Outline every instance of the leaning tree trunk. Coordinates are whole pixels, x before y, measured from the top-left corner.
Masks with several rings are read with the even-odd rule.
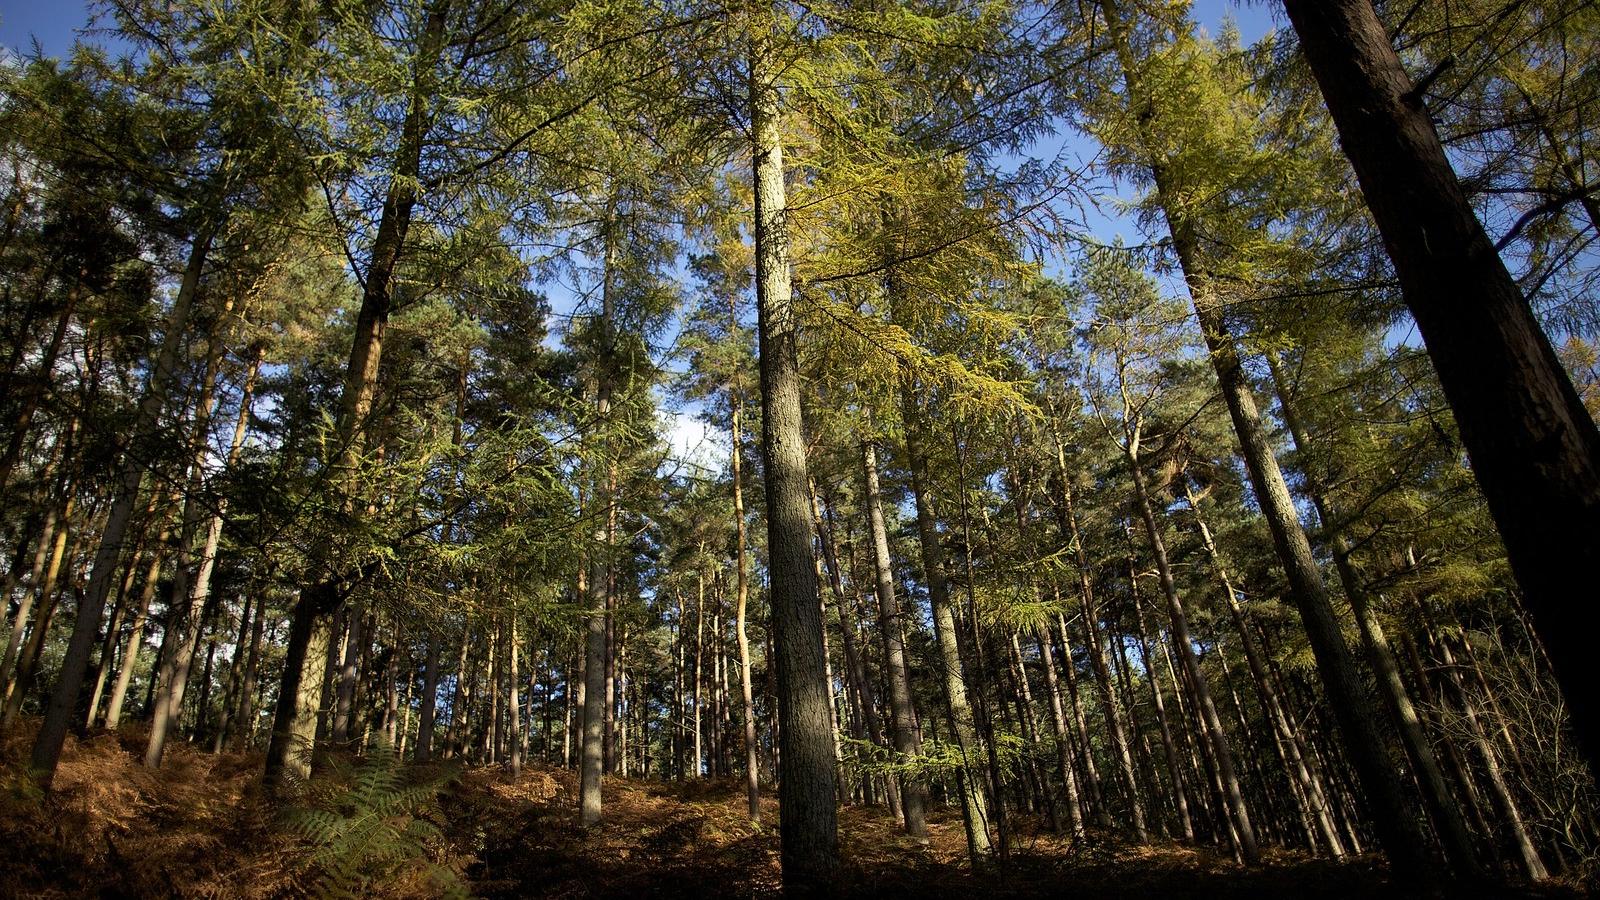
[[[1380,842],[1397,867],[1413,871],[1426,865],[1425,842],[1390,760],[1355,664],[1342,636],[1341,628],[1269,440],[1215,289],[1206,275],[1197,228],[1181,193],[1175,191],[1159,137],[1154,132],[1154,102],[1132,53],[1115,2],[1107,2],[1105,7],[1132,104],[1139,108],[1140,139],[1160,204],[1243,456],[1246,468],[1317,662],[1317,668],[1359,780],[1366,794]]]
[[[128,444],[123,455],[104,529],[92,564],[88,587],[81,598],[72,635],[64,654],[56,684],[31,751],[30,764],[40,788],[49,790],[57,767],[107,601],[119,565],[145,472],[144,454],[159,434],[161,416],[176,369],[202,274],[215,232],[208,224],[195,237],[173,306],[167,317],[164,337],[140,400]]]
[[[1259,862],[1259,853],[1253,828],[1237,777],[1232,748],[1224,731],[1206,680],[1199,667],[1189,633],[1187,613],[1175,587],[1164,541],[1154,514],[1140,459],[1131,449],[1127,455],[1133,482],[1137,507],[1144,524],[1156,563],[1159,582],[1166,599],[1172,630],[1172,640],[1192,689],[1205,741],[1215,762],[1233,838],[1240,855],[1247,864]]]
[[[1101,637],[1092,579],[1092,567],[1077,522],[1063,443],[1052,428],[1051,435],[1054,452],[1056,490],[1051,493],[1061,540],[1071,547],[1076,565],[1086,641],[1103,713],[1106,719],[1112,747],[1131,806],[1135,834],[1141,842],[1149,840],[1144,803],[1140,793],[1121,706],[1116,697],[1104,641]]]
[[[1600,436],[1533,313],[1477,217],[1450,164],[1422,99],[1427,83],[1415,84],[1397,56],[1370,0],[1285,0],[1285,6],[1396,270],[1407,303],[1423,337],[1523,593],[1524,602],[1567,700],[1571,720],[1591,772],[1600,777],[1600,695],[1594,691],[1589,605],[1572,601],[1571,576],[1600,568]]]
[[[393,301],[393,281],[421,188],[418,180],[424,143],[432,120],[428,109],[434,68],[443,50],[448,0],[436,0],[429,8],[412,73],[412,90],[395,157],[394,173],[389,182],[371,251],[344,380],[338,428],[340,447],[337,464],[339,479],[347,488],[354,479],[354,470],[359,460],[361,438],[374,407],[384,338]],[[316,619],[329,615],[345,599],[338,572],[321,571],[322,566],[315,560],[307,569],[313,583],[303,590],[293,614],[286,653],[301,659],[307,657],[307,647],[295,645],[321,634],[328,623],[300,622],[306,615]],[[295,736],[283,724],[301,720],[300,710],[278,711],[268,755],[269,782],[276,778],[290,752],[286,742]],[[279,704],[300,702],[299,671],[286,665],[279,690]]]
[[[144,763],[152,767],[159,766],[169,730],[175,725],[182,706],[189,673],[203,626],[203,615],[183,624],[186,636],[179,645],[168,676],[169,680],[160,693]],[[218,501],[207,523],[198,563],[182,607],[192,614],[197,606],[203,611],[211,606],[210,585],[216,562],[228,504],[224,498]],[[225,473],[237,463],[249,428],[252,398],[263,355],[260,344],[252,348],[242,386],[240,405],[223,465]],[[199,491],[204,460],[209,453],[205,424],[209,423],[215,385],[208,383],[200,401],[206,408],[202,416],[197,410],[193,470],[190,482],[191,491]],[[180,547],[180,565],[184,565],[187,547]],[[180,538],[186,542],[192,537],[186,533]]]
[[[771,613],[777,681],[781,858],[784,888],[797,893],[825,891],[839,871],[835,766],[830,688],[826,681],[823,633],[807,506],[808,477],[801,408],[797,318],[792,298],[780,102],[764,22],[757,25],[750,58],[749,105],[752,118],[755,246],[759,359],[763,420],[763,456],[767,507]]]
[[[1451,863],[1468,873],[1476,867],[1473,843],[1461,808],[1451,791],[1405,685],[1392,648],[1351,559],[1353,549],[1335,512],[1331,509],[1317,477],[1308,470],[1304,480],[1304,492],[1319,515],[1340,582],[1353,613],[1369,659],[1376,674],[1378,690],[1394,722],[1402,744],[1413,765],[1424,803]],[[1310,452],[1309,437],[1296,413],[1276,357],[1268,353],[1268,364],[1278,396],[1280,411],[1297,451],[1304,456]]]

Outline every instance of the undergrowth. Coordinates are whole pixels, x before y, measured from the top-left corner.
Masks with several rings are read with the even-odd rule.
[[[387,741],[378,741],[361,757],[332,755],[312,778],[289,785],[298,802],[283,809],[283,822],[309,846],[305,867],[311,892],[319,897],[354,898],[378,895],[391,896],[466,897],[469,892],[452,870],[441,864],[448,843],[442,829],[437,795],[460,776],[457,767],[406,767]]]

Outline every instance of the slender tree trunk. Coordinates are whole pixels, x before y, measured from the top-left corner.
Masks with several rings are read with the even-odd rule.
[[[1078,838],[1084,834],[1084,819],[1079,792],[1077,777],[1070,755],[1070,741],[1058,678],[1056,672],[1056,664],[1049,629],[1047,625],[1038,630],[1037,639],[1041,654],[1052,724],[1055,732],[1060,770],[1066,789],[1069,814],[1073,835]]]
[[[856,630],[854,605],[845,592],[832,524],[832,504],[829,505],[828,518],[825,525],[814,484],[811,493],[813,523],[821,547],[841,631],[842,645],[851,692],[855,698],[865,730],[864,739],[880,746],[889,746],[876,706],[877,702],[871,681],[866,677]],[[874,803],[870,778],[864,782],[866,803]]]
[[[38,662],[49,634],[51,622],[65,588],[57,589],[63,563],[76,550],[68,543],[77,541],[72,535],[73,516],[76,494],[68,493],[62,507],[60,522],[50,546],[50,555],[43,571],[41,580],[37,580],[33,606],[37,610],[32,628],[17,660],[15,676],[9,683],[10,692],[6,698],[2,725],[8,729],[19,715],[27,693],[31,689]],[[80,611],[85,599],[79,594]]]
[[[596,548],[590,560],[588,610],[585,628],[585,685],[580,772],[580,824],[586,827],[598,824],[602,816],[602,780],[607,761],[610,674],[609,670],[612,548],[610,543],[615,502],[615,468],[608,465],[609,475],[595,479],[592,503],[596,524],[594,533]],[[600,351],[594,365],[595,414],[602,430],[608,426],[613,385],[611,375],[615,302],[613,287],[617,249],[615,233],[617,226],[613,209],[607,208],[602,238],[604,243],[601,295]]]
[[[1534,844],[1526,822],[1506,780],[1497,754],[1488,736],[1477,702],[1466,686],[1448,641],[1440,641],[1438,645],[1446,671],[1460,703],[1470,731],[1472,741],[1479,754],[1489,786],[1489,793],[1500,810],[1502,819],[1509,830],[1525,874],[1532,880],[1548,879],[1549,874]]]
[[[902,611],[894,592],[894,576],[882,506],[875,450],[871,442],[863,441],[862,446],[864,481],[863,502],[866,508],[871,540],[876,594],[879,610],[879,627],[885,647],[886,675],[889,686],[892,733],[895,749],[902,764],[913,760],[920,754],[906,653],[901,632]],[[906,833],[921,841],[927,841],[926,810],[926,787],[921,778],[909,773],[901,776],[901,797]]]
[[[173,376],[215,230],[208,225],[195,237],[173,306],[167,317],[164,338],[140,400],[129,441],[120,464],[108,514],[91,569],[88,587],[80,602],[74,628],[65,651],[57,681],[30,756],[30,764],[40,788],[49,791],[100,626],[105,605],[121,561],[128,528],[133,516],[145,471],[144,454],[156,437]]]
[[[754,218],[759,360],[762,397],[763,457],[766,486],[771,610],[777,680],[781,859],[785,890],[795,893],[825,892],[839,872],[835,770],[829,692],[806,496],[808,485],[798,363],[798,323],[792,301],[780,100],[767,29],[774,27],[771,11],[762,10],[753,28],[749,78],[755,214]]]
[[[705,634],[705,591],[703,574],[697,573],[696,622],[694,661],[693,706],[693,774],[697,778],[705,773],[705,762],[703,717],[705,690],[704,668]]]
[[[509,648],[508,653],[508,720],[509,724],[508,737],[509,766],[513,780],[520,775],[522,764],[522,746],[523,726],[521,720],[521,701],[519,691],[519,639],[516,618],[513,614],[509,620],[508,633]]]
[[[1058,612],[1056,622],[1056,633],[1061,641],[1062,665],[1067,687],[1067,696],[1070,700],[1071,725],[1075,728],[1079,744],[1083,749],[1083,763],[1088,802],[1093,805],[1097,824],[1103,827],[1110,825],[1105,809],[1098,770],[1093,757],[1082,697],[1079,691],[1075,664],[1065,617]],[[1060,588],[1053,586],[1052,590],[1057,610],[1061,608]]]
[[[258,609],[252,628],[239,698],[234,743],[235,752],[243,752],[253,744],[256,722],[257,699],[260,665],[260,654],[267,612],[264,598],[258,601]]]
[[[74,500],[70,494],[58,504],[51,502],[39,531],[27,587],[22,593],[3,654],[0,658],[0,700],[8,700],[16,685],[14,674],[30,616],[38,598],[45,594],[39,587],[56,544],[64,540],[69,516]],[[6,602],[10,597],[0,597],[0,602]]]
[[[1056,480],[1055,507],[1062,538],[1072,549],[1079,580],[1079,593],[1089,654],[1102,707],[1108,726],[1110,740],[1131,805],[1135,833],[1141,842],[1148,841],[1148,829],[1143,800],[1140,793],[1121,707],[1116,698],[1105,648],[1099,629],[1099,619],[1091,577],[1092,567],[1077,524],[1069,474],[1061,441],[1052,430],[1051,436],[1055,452]]]
[[[332,724],[330,730],[330,740],[335,746],[346,747],[351,743],[352,721],[357,681],[360,674],[360,660],[368,640],[364,630],[365,612],[362,605],[357,604],[349,608],[347,616],[348,621],[342,662],[338,668]]]
[[[436,636],[429,635],[426,640],[426,657],[418,718],[418,734],[414,750],[414,761],[419,764],[426,764],[432,761],[437,704],[436,700],[441,674],[441,665],[439,641]]]
[[[1475,848],[1458,803],[1449,787],[1405,685],[1384,628],[1372,608],[1367,591],[1351,560],[1352,548],[1334,511],[1330,509],[1315,473],[1305,472],[1305,491],[1326,531],[1326,538],[1342,588],[1349,601],[1369,659],[1376,674],[1379,691],[1414,769],[1424,802],[1451,865],[1468,874],[1477,869]],[[1275,354],[1267,355],[1282,414],[1297,451],[1304,457],[1311,451],[1309,437],[1288,395],[1287,385]]]
[[[750,652],[746,626],[746,612],[748,596],[746,549],[747,540],[742,483],[742,434],[741,427],[742,405],[738,397],[730,396],[731,411],[731,459],[734,507],[736,523],[736,633],[740,669],[744,743],[746,752],[746,786],[749,818],[753,822],[760,822],[759,776],[756,737],[756,715],[754,703]],[[736,317],[731,315],[730,328],[737,328]],[[808,495],[814,497],[808,488]]]
[[[1293,727],[1277,695],[1266,677],[1259,650],[1246,625],[1233,583],[1216,547],[1211,531],[1200,510],[1199,501],[1185,478],[1184,484],[1185,496],[1199,528],[1203,546],[1211,560],[1221,583],[1231,620],[1239,636],[1247,664],[1276,737],[1278,747],[1289,773],[1299,788],[1299,795],[1307,805],[1306,816],[1334,858],[1341,858],[1345,853],[1320,782],[1311,772],[1300,753],[1297,742],[1293,738]]]
[[[105,722],[107,728],[114,729],[119,727],[126,696],[144,639],[144,632],[150,606],[157,589],[160,571],[167,553],[171,530],[168,520],[170,513],[162,511],[159,535],[148,553],[149,559],[139,597],[136,603],[131,628],[121,655],[121,664],[107,703]]]
[[[981,863],[991,854],[992,846],[988,829],[990,816],[981,781],[976,773],[981,772],[984,759],[977,734],[975,719],[968,699],[956,625],[948,588],[943,548],[939,538],[928,482],[928,463],[922,447],[922,414],[908,388],[902,390],[906,453],[911,474],[921,551],[928,589],[947,710],[956,747],[963,762],[959,777],[964,822],[967,832],[969,854],[974,863]]]
[[[1145,527],[1157,565],[1158,577],[1167,602],[1172,629],[1172,639],[1191,685],[1206,742],[1217,767],[1217,774],[1222,786],[1232,828],[1237,839],[1237,850],[1247,864],[1259,863],[1259,854],[1253,829],[1237,778],[1231,746],[1223,729],[1203,673],[1199,669],[1189,631],[1187,615],[1174,583],[1164,541],[1154,515],[1141,463],[1135,449],[1130,448],[1127,454],[1134,487],[1136,504]]]
[[[177,655],[168,671],[163,673],[169,680],[159,696],[144,762],[149,767],[159,767],[169,729],[175,725],[181,710],[189,672],[204,623],[204,611],[212,607],[210,584],[214,570],[227,509],[225,500],[220,500],[208,520],[197,566],[191,582],[181,575],[175,582],[174,590],[187,589],[181,608],[192,612],[198,605],[202,615],[183,626],[185,636],[176,648]],[[212,350],[207,381],[197,405],[190,491],[199,492],[205,461],[210,452],[206,434],[215,400],[214,386],[222,349],[219,340]],[[252,398],[264,351],[263,345],[256,344],[252,349],[242,385],[241,400],[224,465],[224,472],[236,464],[249,428]],[[191,536],[190,522],[186,521],[179,551],[179,565],[183,575],[187,574],[187,553]],[[188,497],[185,502],[185,519],[201,510],[197,497]],[[224,308],[224,314],[233,307],[230,301]],[[174,621],[168,628],[179,628]]]
[[[1195,836],[1183,771],[1161,689],[1151,662],[1147,644],[1148,628],[1145,621],[1142,602],[1138,589],[1138,578],[1131,556],[1129,562],[1129,577],[1138,629],[1136,634],[1141,666],[1149,684],[1154,708],[1161,734],[1165,759],[1172,784],[1172,797],[1176,809],[1183,838],[1186,842],[1194,842]]]

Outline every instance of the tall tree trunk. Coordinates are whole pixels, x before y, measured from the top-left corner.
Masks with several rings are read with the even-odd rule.
[[[105,606],[117,572],[145,472],[144,454],[156,438],[200,282],[215,230],[207,224],[194,239],[177,294],[166,320],[165,335],[145,386],[117,475],[106,523],[91,568],[89,583],[78,608],[74,629],[66,648],[57,680],[30,755],[30,764],[40,788],[49,791],[100,626]]]
[[[1101,790],[1099,774],[1093,756],[1084,707],[1078,685],[1075,663],[1065,618],[1060,612],[1062,602],[1059,587],[1052,585],[1052,594],[1058,610],[1056,621],[1056,634],[1061,642],[1063,672],[1065,677],[1072,721],[1080,745],[1083,749],[1083,763],[1088,802],[1093,805],[1097,824],[1103,827],[1110,826]]]
[[[413,62],[412,87],[395,155],[393,173],[388,184],[363,283],[362,298],[345,373],[338,426],[340,449],[336,466],[339,484],[348,492],[353,488],[355,470],[376,396],[383,342],[393,301],[393,281],[420,191],[419,174],[424,145],[433,120],[428,106],[433,100],[434,70],[443,52],[449,0],[430,0]],[[312,584],[302,590],[299,602],[316,601],[304,614],[316,617],[326,616],[344,602],[343,574],[324,570],[326,562],[314,559],[306,569]],[[269,773],[280,774],[290,748],[280,743],[294,738],[288,729],[275,725],[268,756]],[[327,626],[307,623],[300,627],[290,627],[287,655],[305,658],[307,649],[292,644],[311,639]],[[279,692],[279,704],[301,697],[295,669],[286,666]],[[297,713],[281,713],[274,718],[286,723],[298,720]],[[355,497],[345,496],[346,505],[353,505]]]
[[[846,596],[833,526],[833,507],[831,500],[825,524],[814,484],[811,491],[813,525],[823,552],[823,557],[841,631],[842,647],[850,689],[860,712],[860,724],[864,726],[865,734],[859,737],[880,746],[892,746],[878,714],[876,694],[871,681],[866,675],[856,628],[856,613],[852,599]],[[864,784],[867,804],[874,803],[870,777]],[[896,802],[893,807],[898,810],[900,805]]]
[[[253,745],[256,722],[257,694],[259,679],[261,646],[264,633],[267,612],[264,597],[257,602],[258,609],[252,627],[247,655],[239,694],[233,745],[236,752],[241,752]]]
[[[1150,633],[1144,617],[1143,604],[1138,587],[1138,576],[1131,556],[1129,562],[1129,580],[1137,627],[1136,638],[1140,656],[1140,663],[1150,687],[1153,705],[1162,738],[1164,754],[1172,787],[1172,794],[1183,839],[1193,843],[1195,836],[1183,771],[1161,688],[1152,665],[1146,639]],[[1154,637],[1159,640],[1159,633]]]
[[[900,763],[912,762],[920,753],[906,654],[900,627],[902,612],[894,592],[894,576],[882,506],[875,450],[870,441],[863,441],[862,448],[864,483],[863,502],[866,508],[871,539],[876,596],[879,609],[879,628],[884,644],[894,746]],[[908,834],[920,841],[927,841],[926,810],[926,786],[921,778],[907,770],[900,778],[905,830]]]
[[[1285,6],[1394,265],[1407,303],[1420,329],[1507,552],[1527,609],[1565,695],[1573,726],[1592,774],[1600,776],[1600,697],[1592,688],[1592,645],[1585,604],[1572,602],[1570,574],[1600,567],[1600,435],[1533,313],[1476,216],[1450,164],[1416,84],[1406,72],[1369,0],[1285,0]]]
[[[176,723],[181,708],[194,654],[203,629],[204,610],[212,608],[210,584],[215,567],[227,506],[225,499],[218,501],[208,520],[197,566],[191,580],[187,576],[189,542],[193,536],[187,520],[179,549],[180,578],[175,579],[174,591],[186,590],[181,607],[186,613],[179,618],[194,618],[182,625],[184,637],[175,649],[177,654],[164,674],[168,681],[159,694],[144,762],[149,767],[159,766],[169,731]],[[197,405],[194,442],[189,489],[195,495],[202,489],[204,463],[210,452],[207,433],[214,402],[215,372],[222,352],[221,341],[216,340],[208,367],[211,371]],[[251,350],[242,385],[241,399],[224,464],[224,472],[236,464],[249,428],[251,403],[265,348],[258,343]],[[185,520],[200,511],[201,505],[197,495],[185,498]],[[198,605],[202,612],[197,618],[192,613]],[[224,314],[232,309],[232,302],[224,305]],[[169,622],[169,628],[180,628],[178,622]]]
[[[1404,683],[1392,648],[1351,557],[1353,548],[1343,529],[1343,522],[1330,507],[1315,472],[1305,472],[1305,492],[1322,522],[1339,581],[1351,606],[1368,658],[1377,676],[1378,689],[1413,766],[1426,808],[1452,866],[1468,874],[1477,868],[1474,845],[1459,805],[1450,789]],[[1304,457],[1311,452],[1310,440],[1289,396],[1288,387],[1275,354],[1267,355],[1281,412],[1297,451]]]
[[[1489,784],[1489,793],[1500,810],[1503,821],[1509,829],[1525,874],[1532,880],[1546,879],[1549,874],[1534,844],[1527,824],[1506,780],[1498,756],[1484,726],[1482,714],[1473,695],[1469,692],[1447,640],[1438,643],[1444,666],[1468,724],[1472,741],[1478,752]]]
[[[1368,801],[1380,841],[1396,866],[1409,871],[1426,865],[1425,842],[1389,757],[1334,610],[1276,459],[1218,297],[1204,269],[1196,223],[1187,212],[1186,198],[1174,191],[1159,137],[1153,134],[1155,97],[1150,96],[1132,52],[1115,2],[1107,2],[1105,7],[1132,104],[1138,109],[1141,141],[1157,194],[1226,405],[1238,438],[1247,470],[1316,659],[1318,671]],[[1220,751],[1217,762],[1225,772],[1232,764]],[[1241,828],[1248,832],[1247,817],[1236,814]],[[1206,697],[1197,697],[1205,714]]]
[[[781,859],[785,889],[797,893],[826,891],[839,872],[835,766],[830,695],[822,639],[823,630],[810,535],[807,465],[801,408],[797,317],[793,308],[780,100],[768,30],[774,27],[772,11],[759,11],[750,49],[749,106],[752,119],[756,283],[763,436],[762,443],[767,506],[771,613],[777,680]]]
[[[1334,858],[1344,857],[1345,851],[1321,784],[1304,760],[1294,736],[1293,726],[1265,672],[1260,653],[1245,621],[1232,581],[1216,547],[1210,530],[1200,511],[1199,502],[1185,479],[1185,495],[1200,531],[1202,543],[1218,574],[1231,620],[1239,636],[1249,669],[1274,732],[1279,752],[1307,807],[1306,816]]]
[[[524,730],[521,719],[521,702],[519,690],[519,638],[515,614],[511,615],[508,628],[508,721],[509,725],[508,736],[509,766],[513,780],[520,775],[522,763],[522,738]]]
[[[1079,838],[1084,832],[1084,820],[1077,777],[1070,755],[1070,740],[1058,678],[1056,672],[1056,664],[1049,627],[1045,625],[1039,628],[1036,635],[1041,654],[1052,724],[1055,732],[1060,770],[1066,789],[1069,814],[1073,835]]]
[[[149,608],[157,589],[161,567],[166,557],[171,533],[170,512],[164,509],[159,512],[160,530],[154,544],[148,551],[149,560],[139,597],[136,603],[130,632],[127,637],[121,656],[122,661],[106,706],[105,725],[112,730],[119,727],[126,696],[143,642]]]
[[[736,598],[735,621],[740,670],[744,744],[746,752],[746,787],[749,818],[753,822],[760,822],[759,786],[759,770],[756,739],[756,716],[754,703],[750,652],[746,626],[746,613],[748,594],[746,549],[747,539],[742,483],[742,401],[730,391],[731,419],[731,471],[736,529]],[[737,329],[736,317],[730,308],[730,329]],[[807,495],[814,503],[814,495],[808,487]]]
[[[606,770],[610,690],[610,628],[613,515],[615,506],[615,467],[608,462],[608,474],[594,479],[590,508],[596,523],[594,534],[596,550],[591,554],[584,640],[584,697],[580,771],[580,824],[586,827],[599,824],[602,814],[602,778]],[[613,388],[611,375],[615,320],[614,276],[617,250],[615,233],[617,226],[614,210],[608,206],[601,236],[604,244],[601,293],[600,346],[593,368],[596,418],[600,429],[607,429]]]
[[[1142,466],[1135,444],[1127,452],[1138,511],[1143,521],[1156,563],[1159,582],[1166,599],[1172,630],[1172,641],[1190,683],[1206,743],[1215,762],[1238,852],[1247,864],[1259,863],[1259,852],[1249,814],[1238,782],[1231,745],[1223,729],[1205,678],[1198,665],[1190,635],[1187,614],[1174,583],[1164,541],[1154,514]]]
[[[922,446],[923,430],[922,414],[909,387],[904,387],[901,395],[905,432],[906,455],[911,475],[921,553],[926,577],[947,712],[958,753],[962,761],[958,779],[969,853],[974,863],[983,862],[993,850],[989,833],[989,811],[979,773],[983,771],[984,755],[978,739],[975,718],[968,698],[958,634],[947,583],[944,550],[939,538],[929,483],[928,462]]]
[[[362,605],[358,603],[349,608],[346,617],[348,621],[343,657],[335,677],[335,694],[332,724],[330,730],[330,741],[337,746],[344,747],[350,744],[357,681],[360,673],[360,659],[369,640],[364,630],[365,611]]]

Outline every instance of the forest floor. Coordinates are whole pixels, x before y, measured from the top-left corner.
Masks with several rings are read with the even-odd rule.
[[[171,747],[160,771],[142,767],[143,736],[135,729],[69,742],[52,795],[41,798],[21,775],[34,722],[0,738],[0,897],[285,897],[327,893],[327,880],[319,880],[309,843],[261,793],[261,754],[207,754],[182,743]],[[515,781],[501,770],[467,769],[447,787],[425,818],[438,829],[427,842],[428,870],[453,872],[457,888],[485,897],[762,897],[778,895],[777,804],[765,797],[760,827],[746,818],[742,780],[733,777],[679,783],[607,778],[604,826],[587,831],[575,827],[576,779],[567,771],[530,765]],[[1070,896],[1085,898],[1407,897],[1416,893],[1393,883],[1381,863],[1370,857],[1338,862],[1272,849],[1258,867],[1245,868],[1207,849],[1173,845],[1141,846],[1095,836],[1075,843],[1024,827],[1007,862],[983,873],[969,871],[959,816],[936,812],[925,847],[903,837],[893,819],[877,808],[842,807],[839,827],[847,872],[842,897],[988,898]],[[423,869],[401,863],[382,880],[358,891],[365,896],[431,896],[443,890]],[[1451,887],[1440,896],[1577,897],[1581,891],[1555,884],[1517,888]]]

